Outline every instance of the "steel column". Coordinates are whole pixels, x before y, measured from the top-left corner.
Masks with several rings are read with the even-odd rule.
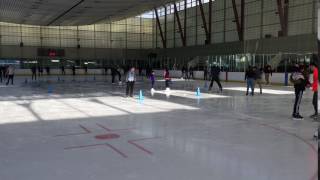
[[[203,25],[205,32],[206,36],[206,40],[209,41],[209,31],[208,29],[206,20],[204,12],[203,5],[201,1],[202,0],[198,0],[199,2],[199,6],[201,14]]]
[[[180,19],[177,8],[176,3],[174,3],[174,13],[176,17],[178,25],[179,31],[183,46],[186,46],[186,43],[184,33],[182,29],[182,27]]]
[[[164,24],[165,22],[164,27],[165,25],[164,29],[164,33],[165,45],[167,48],[167,6],[165,6],[165,21]]]
[[[157,10],[158,9],[155,9],[156,21],[160,32],[161,40],[162,40],[163,48],[166,48],[166,39],[164,37],[161,25],[159,18],[159,16]]]
[[[232,0],[232,4],[235,18],[236,26],[237,26],[237,30],[240,42],[244,40],[243,36],[244,32],[244,6],[245,8],[244,0],[241,0],[241,17],[240,19],[242,20],[239,20],[239,16],[237,6],[235,0]]]
[[[212,8],[213,4],[212,0],[209,0],[209,23],[208,21],[209,29],[209,30],[208,34],[209,32],[208,36],[209,34],[208,38],[209,36],[208,40],[208,44],[211,44],[212,40]]]
[[[245,26],[244,22],[246,21],[244,21],[245,15],[245,0],[241,0],[241,39],[243,42],[244,38]]]
[[[287,36],[288,34],[288,22],[289,18],[288,20],[289,12],[289,0],[284,0],[284,19],[285,27],[284,31],[285,29],[285,34],[283,35]]]
[[[281,29],[282,34],[284,35],[285,26],[283,25],[285,24],[284,21],[284,15],[283,11],[282,0],[276,0],[277,2],[277,6],[278,10],[277,14],[278,13],[280,21]]]
[[[278,13],[280,21],[282,36],[287,36],[288,32],[288,20],[289,4],[289,0],[284,0],[284,4],[282,0],[276,0],[277,2]]]
[[[185,6],[184,11],[184,46],[186,46],[187,42],[187,0],[185,0],[184,3]]]

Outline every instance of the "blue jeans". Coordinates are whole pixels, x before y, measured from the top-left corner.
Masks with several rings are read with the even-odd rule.
[[[248,78],[247,81],[247,95],[249,92],[249,87],[251,90],[252,96],[254,94],[255,82],[254,78]]]

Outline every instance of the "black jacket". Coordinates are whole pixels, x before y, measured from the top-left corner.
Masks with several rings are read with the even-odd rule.
[[[246,79],[251,78],[256,79],[257,75],[256,77],[256,72],[252,70],[247,70],[245,74],[245,80],[248,80]]]
[[[214,77],[219,77],[220,73],[220,68],[216,66],[212,66],[214,67],[211,67],[211,76]]]

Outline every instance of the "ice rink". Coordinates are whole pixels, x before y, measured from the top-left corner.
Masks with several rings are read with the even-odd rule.
[[[312,113],[312,92],[308,89],[304,95],[300,111],[305,118],[303,121],[293,121],[291,117],[294,97],[292,87],[272,86],[265,87],[263,95],[256,93],[254,97],[245,95],[245,85],[241,83],[223,83],[224,91],[220,94],[215,84],[212,92],[207,92],[203,81],[173,81],[171,93],[166,92],[162,81],[156,81],[156,93],[150,94],[150,83],[146,80],[137,82],[135,88],[135,98],[125,98],[125,86],[111,85],[110,79],[102,76],[80,77],[68,77],[43,77],[40,81],[32,82],[24,77],[19,77],[13,86],[0,85],[0,137],[0,180],[156,180],[317,180],[317,143],[311,139],[318,123],[308,118]],[[139,90],[143,91],[144,100],[138,100]],[[197,86],[201,89],[200,95],[196,96]]]

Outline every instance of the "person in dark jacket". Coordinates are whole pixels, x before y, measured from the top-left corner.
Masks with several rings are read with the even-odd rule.
[[[301,66],[295,65],[294,70],[290,77],[290,81],[294,84],[295,94],[295,100],[294,105],[293,112],[292,116],[294,120],[303,120],[303,118],[300,114],[299,111],[302,98],[304,92],[306,88],[306,86],[308,82],[305,76],[304,75],[304,68]]]
[[[255,69],[251,66],[249,66],[248,69],[245,74],[245,79],[247,83],[247,87],[246,96],[250,95],[249,94],[249,87],[251,90],[251,95],[254,96],[255,82],[256,74]]]
[[[111,69],[112,83],[113,84],[115,84],[115,78],[118,74],[119,80],[119,84],[121,81],[121,74],[119,70],[113,67],[109,68]]]
[[[270,65],[268,63],[264,68],[265,77],[266,85],[269,85],[270,83],[270,75],[272,78],[272,69]]]
[[[46,72],[49,77],[50,74],[50,67],[48,65],[46,68]]]
[[[32,76],[32,80],[37,80],[36,70],[37,72],[36,66],[32,66],[31,68]]]
[[[61,75],[66,75],[65,71],[65,67],[63,65],[60,67],[61,71]]]
[[[38,67],[38,74],[39,76],[43,76],[43,68],[40,64]]]
[[[4,66],[3,68],[3,66],[0,66],[0,83],[4,82],[3,81]]]
[[[215,81],[218,85],[221,93],[223,89],[221,84],[220,81],[220,68],[217,66],[215,65],[211,67],[211,82],[209,87],[209,91],[211,91],[213,86],[213,82]]]

